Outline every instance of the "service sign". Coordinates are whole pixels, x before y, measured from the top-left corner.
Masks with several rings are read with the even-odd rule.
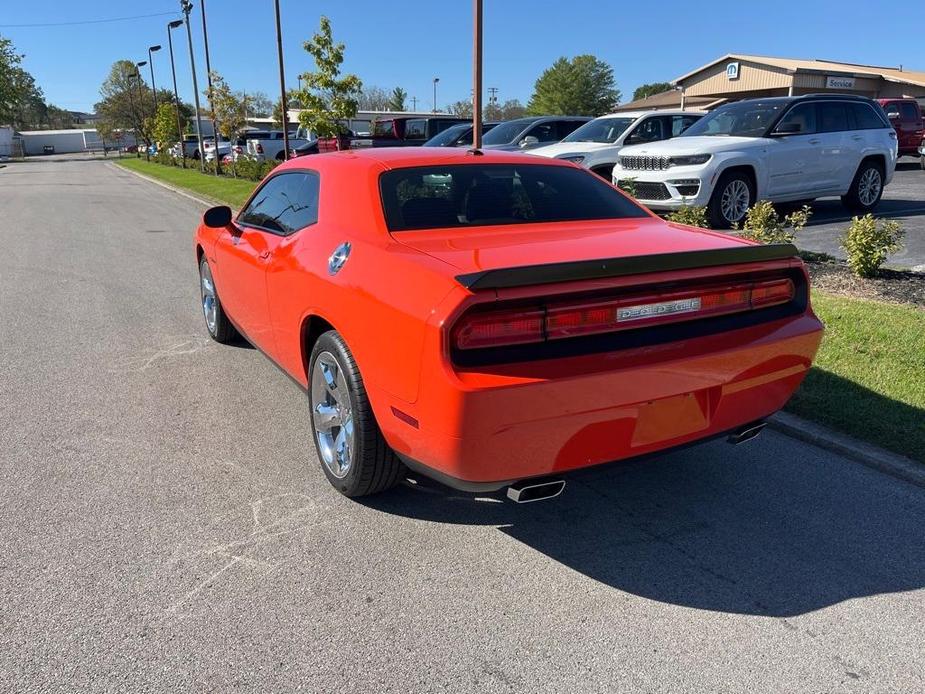
[[[826,81],[826,89],[855,89],[855,77],[845,77],[827,76]]]

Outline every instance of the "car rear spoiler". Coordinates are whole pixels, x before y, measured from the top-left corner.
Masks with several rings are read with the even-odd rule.
[[[533,265],[489,270],[457,275],[456,280],[469,290],[495,289],[564,282],[607,278],[655,272],[690,269],[792,258],[798,255],[798,249],[791,243],[763,245],[745,245],[738,247],[646,255],[618,258]]]

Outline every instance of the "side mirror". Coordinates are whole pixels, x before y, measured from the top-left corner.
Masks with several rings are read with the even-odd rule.
[[[231,224],[232,216],[232,212],[229,206],[218,206],[208,209],[203,216],[203,222],[207,227],[214,228],[224,228]]]
[[[519,143],[520,148],[526,148],[535,146],[539,144],[538,138],[534,136],[525,136]]]
[[[778,125],[773,132],[772,135],[780,136],[798,134],[802,131],[802,125],[798,122],[789,122]]]

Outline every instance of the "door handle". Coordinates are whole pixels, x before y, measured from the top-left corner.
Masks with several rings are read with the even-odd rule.
[[[860,135],[856,135],[852,136],[852,139],[856,141],[860,141],[864,139],[864,137]]]
[[[808,142],[813,145],[819,144],[821,141],[820,139],[814,138],[815,139],[810,139]]]

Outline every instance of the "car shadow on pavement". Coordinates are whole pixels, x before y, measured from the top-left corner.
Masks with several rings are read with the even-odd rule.
[[[920,490],[772,432],[745,446],[712,443],[646,461],[623,463],[571,475],[565,492],[558,499],[522,505],[460,494],[423,480],[361,502],[386,513],[435,522],[491,526],[554,560],[616,589],[661,602],[713,611],[781,617],[799,615],[858,597],[925,587],[925,496]]]

